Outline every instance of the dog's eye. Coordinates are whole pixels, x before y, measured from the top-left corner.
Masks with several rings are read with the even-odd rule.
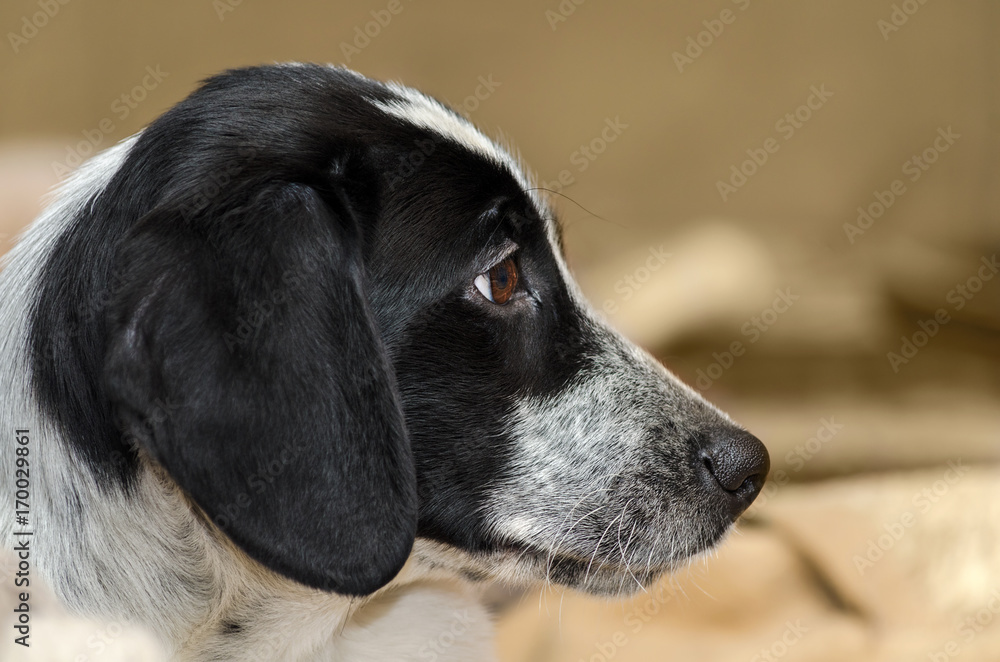
[[[518,280],[518,272],[513,259],[507,258],[487,271],[477,276],[474,283],[479,292],[490,301],[501,305],[506,304],[514,293]]]

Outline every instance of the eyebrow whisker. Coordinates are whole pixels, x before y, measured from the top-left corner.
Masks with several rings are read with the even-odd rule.
[[[628,226],[611,220],[593,212],[572,198],[565,194],[545,187],[531,187],[533,188],[526,189],[525,192],[538,190],[545,191],[554,195],[557,195],[569,201],[589,215],[600,220],[623,229],[631,230],[634,229]]]

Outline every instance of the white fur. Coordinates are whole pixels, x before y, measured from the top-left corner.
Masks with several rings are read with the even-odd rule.
[[[387,87],[402,99],[387,102],[371,99],[371,103],[388,114],[453,141],[482,156],[505,169],[518,183],[533,202],[544,218],[548,218],[551,226],[551,214],[539,195],[529,171],[518,158],[479,131],[472,123],[438,101],[411,88],[395,83],[388,83]]]

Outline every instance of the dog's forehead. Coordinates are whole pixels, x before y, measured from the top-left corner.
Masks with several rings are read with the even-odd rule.
[[[467,119],[437,100],[414,89],[395,82],[384,83],[384,88],[392,93],[387,99],[368,98],[374,106],[390,116],[457,144],[509,173],[527,197],[544,223],[547,237],[562,274],[574,293],[578,293],[561,251],[558,224],[555,217],[520,158],[485,135]]]
[[[470,122],[436,100],[408,87],[395,83],[388,83],[386,87],[394,93],[395,97],[385,100],[371,99],[372,103],[386,113],[444,138],[455,142],[469,150],[506,169],[526,192],[534,193],[533,188],[521,165],[507,152],[483,134]],[[542,202],[533,197],[540,207]]]

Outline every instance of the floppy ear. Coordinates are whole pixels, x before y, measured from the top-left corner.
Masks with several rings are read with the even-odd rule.
[[[120,419],[137,441],[235,543],[263,565],[307,585],[344,594],[367,595],[391,580],[405,562],[414,541],[417,518],[414,468],[394,377],[363,292],[360,231],[345,200],[327,200],[305,185],[276,184],[262,191],[251,204],[216,218],[185,219],[179,212],[157,211],[142,220],[119,245],[122,284],[109,311],[104,385]]]

